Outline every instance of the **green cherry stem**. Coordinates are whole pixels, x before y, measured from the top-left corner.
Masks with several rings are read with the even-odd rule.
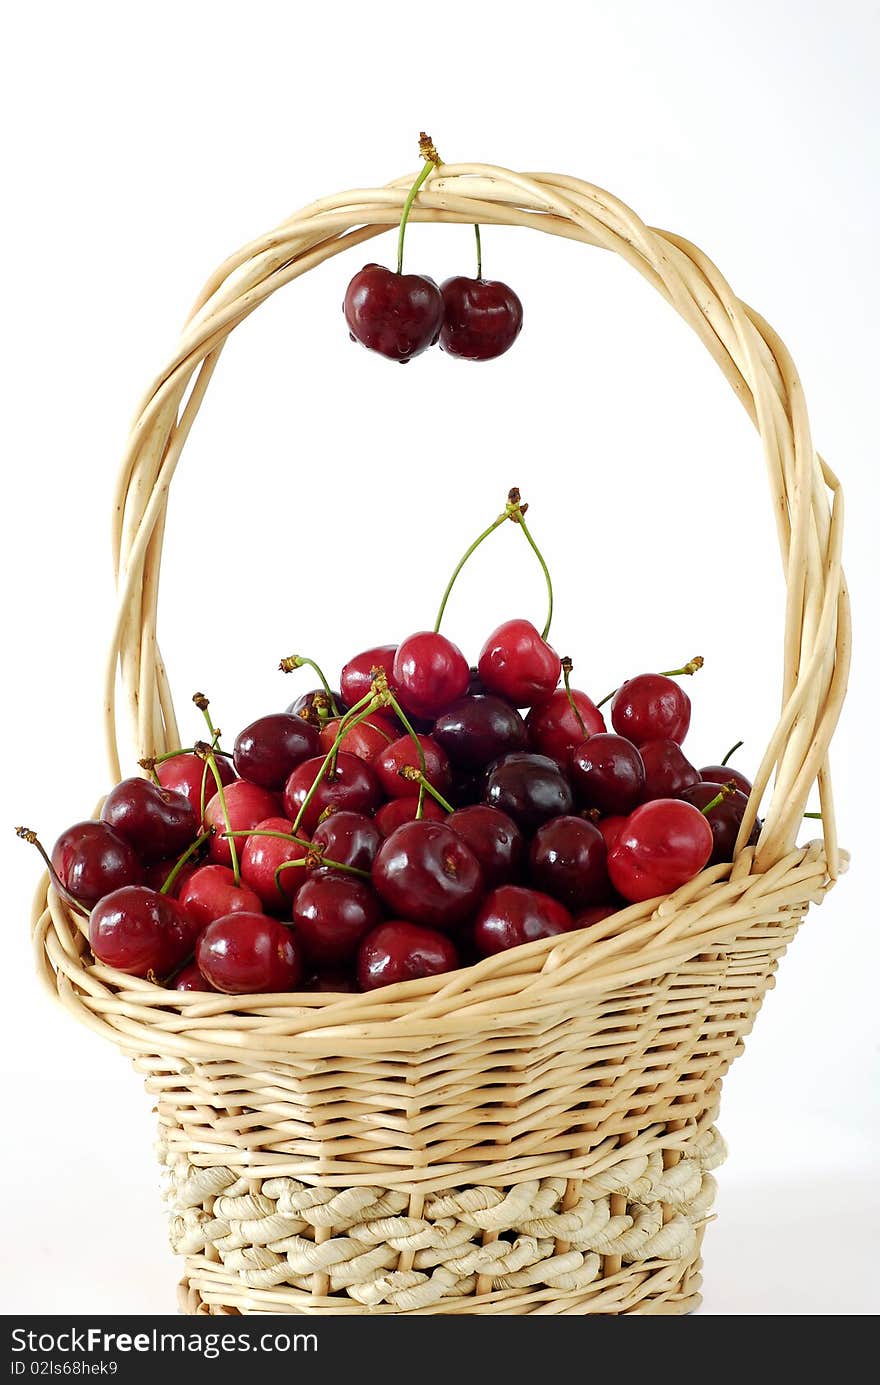
[[[573,664],[571,658],[567,656],[561,660],[561,664],[566,695],[572,711],[585,738],[589,737],[583,718],[575,702],[570,686],[570,679],[573,668]]]
[[[541,565],[546,584],[548,596],[548,608],[547,617],[542,632],[542,639],[546,640],[551,627],[554,609],[554,595],[552,581],[548,566],[525,521],[524,514],[526,506],[521,508],[518,518],[514,517]]]
[[[205,832],[192,842],[180,857],[167,875],[159,891],[160,894],[168,894],[172,888],[184,866],[211,837],[211,832]]]
[[[338,751],[345,734],[369,716],[380,704],[376,696],[371,691],[352,708],[349,715],[353,718],[349,721],[347,726],[340,725],[337,735],[300,807],[293,825],[293,836],[298,832],[306,811],[316,792],[319,785],[326,776],[331,767],[335,765]],[[358,715],[354,715],[360,708],[364,708]]]
[[[683,666],[674,670],[664,671],[659,675],[664,677],[691,676],[704,666],[704,657],[696,656]],[[614,697],[619,690],[617,686],[596,705],[599,709]],[[738,742],[728,754],[732,754],[743,742]],[[725,757],[724,764],[726,764],[727,757]]]
[[[195,751],[204,759],[212,774],[217,787],[226,833],[231,834],[232,830],[223,783],[220,776],[212,746],[202,742],[196,744]],[[240,886],[240,867],[236,845],[234,840],[230,840],[229,844],[235,886]]]
[[[728,762],[738,749],[740,749],[744,743],[741,739],[730,748],[721,761],[721,766],[727,766]]]
[[[424,166],[412,186],[403,205],[398,235],[397,273],[401,275],[403,268],[403,253],[406,228],[413,204],[419,191],[431,173],[442,163],[430,137],[423,132],[420,136],[419,144],[421,157],[425,160]]]
[[[713,798],[700,810],[703,815],[707,816],[709,812],[736,792],[736,783],[730,782],[722,786],[718,794]]]
[[[285,673],[291,672],[303,666],[311,667],[318,677],[328,700],[333,716],[340,716],[340,709],[334,697],[325,674],[317,662],[306,656],[292,655],[282,659],[279,664],[279,670]]]
[[[548,586],[550,608],[544,634],[545,638],[552,618],[553,602],[552,583],[544,560],[525,524],[524,515],[529,506],[522,502],[518,487],[512,487],[508,493],[505,509],[468,547],[457,564],[450,578],[442,597],[434,627],[434,633],[439,632],[447,604],[456,581],[468,561],[481,544],[507,520],[517,523],[521,526],[530,544],[537,555],[544,571]]]
[[[316,853],[314,857],[305,858],[293,861],[283,862],[277,867],[274,873],[275,886],[282,895],[280,876],[283,871],[294,868],[307,868],[314,869],[320,866],[324,866],[365,880],[371,880],[371,872],[344,863],[333,861],[321,855]]]
[[[410,765],[403,765],[398,773],[400,777],[410,782],[417,783],[450,815],[454,810],[452,806],[430,782],[422,772]]]
[[[415,745],[419,763],[420,783],[416,816],[416,820],[420,820],[423,814],[425,791],[430,787],[427,782],[427,765],[423,746],[421,741],[397,700],[387,687],[387,677],[382,677],[375,682],[380,686],[380,696],[386,697],[390,706]]]
[[[804,812],[803,817],[807,819],[822,820],[822,816],[823,816],[821,812]]]
[[[474,228],[476,242],[477,264],[477,272],[476,276],[477,280],[482,280],[482,257],[481,234],[481,229],[479,225],[475,223]]]
[[[59,878],[53,866],[49,856],[39,839],[35,831],[26,827],[20,826],[15,828],[16,837],[36,847],[46,866],[53,885],[57,892],[73,909],[87,919],[90,912],[85,905],[70,893]]]
[[[456,580],[471,556],[484,541],[510,517],[506,511],[500,515],[475,539],[462,556],[455,568],[444,592],[435,621],[434,632],[439,632],[446,607]]]

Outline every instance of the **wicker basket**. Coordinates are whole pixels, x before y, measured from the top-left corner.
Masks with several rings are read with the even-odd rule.
[[[180,1299],[185,1312],[345,1314],[667,1314],[691,1311],[700,1301],[700,1244],[724,1147],[713,1125],[723,1076],[741,1049],[778,963],[811,902],[820,902],[841,869],[826,756],[848,677],[849,609],[840,562],[843,502],[836,478],[814,451],[800,383],[787,349],[765,321],[736,297],[713,264],[687,240],[647,227],[614,197],[574,178],[471,165],[437,169],[415,201],[413,219],[523,227],[613,250],[643,275],[697,332],[753,420],[763,441],[788,591],[782,713],[759,770],[740,842],[746,841],[772,775],[774,783],[758,845],[703,873],[669,897],[630,907],[595,927],[504,953],[461,972],[354,996],[303,994],[240,998],[173,992],[95,964],[78,921],[44,880],[38,895],[33,929],[40,968],[52,989],[77,1017],[130,1053],[157,1103],[174,1249],[186,1259]],[[116,493],[114,538],[120,600],[105,688],[110,766],[119,778],[115,697],[119,670],[141,756],[181,744],[156,637],[158,583],[169,483],[229,332],[270,295],[308,270],[396,225],[411,177],[382,188],[349,192],[314,203],[228,260],[208,282],[186,327],[178,352],[148,390],[133,428]],[[795,845],[808,793],[818,781],[825,841]]]

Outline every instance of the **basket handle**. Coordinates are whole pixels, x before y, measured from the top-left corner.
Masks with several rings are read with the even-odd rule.
[[[520,174],[493,165],[444,165],[429,178],[412,207],[412,220],[521,226],[614,251],[636,269],[696,331],[753,421],[762,439],[787,588],[782,710],[759,769],[739,841],[746,841],[772,774],[774,785],[752,868],[767,871],[794,846],[810,789],[818,781],[829,876],[836,877],[839,859],[827,753],[846,691],[851,633],[848,595],[841,566],[843,495],[836,477],[813,449],[805,400],[794,364],[781,339],[759,315],[738,299],[713,263],[684,238],[649,227],[612,195],[575,178],[548,173]],[[176,354],[150,386],[137,412],[119,474],[114,503],[113,543],[118,602],[105,683],[106,732],[111,773],[120,777],[116,696],[118,674],[127,700],[139,756],[155,755],[180,744],[170,687],[156,638],[158,586],[169,486],[224,343],[233,329],[279,288],[332,257],[397,225],[412,178],[411,174],[382,188],[345,192],[311,204],[228,259],[208,281],[189,318]]]

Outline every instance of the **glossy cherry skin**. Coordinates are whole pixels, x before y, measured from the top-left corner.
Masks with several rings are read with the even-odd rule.
[[[626,815],[642,800],[645,788],[645,767],[640,752],[630,740],[612,733],[599,733],[582,742],[572,751],[569,772],[577,800],[584,807],[598,809],[602,814]]]
[[[307,868],[303,865],[281,870],[276,879],[276,871],[284,864],[294,861],[304,861],[309,854],[309,847],[278,837],[260,835],[265,832],[281,832],[292,835],[293,825],[289,819],[277,816],[268,818],[255,825],[254,835],[239,840],[241,878],[249,893],[253,892],[259,901],[257,905],[250,903],[247,907],[250,911],[262,909],[272,913],[287,913],[298,890],[307,877]]]
[[[478,860],[461,837],[444,823],[421,820],[403,824],[384,841],[373,863],[372,876],[374,887],[388,908],[394,915],[428,927],[443,929],[453,928],[465,922],[474,912],[483,889],[482,873]]]
[[[196,934],[177,901],[145,886],[136,885],[121,888],[104,897],[92,910],[89,921],[89,940],[94,957],[106,965],[135,976],[161,978],[176,969],[192,951]]]
[[[236,771],[241,778],[268,790],[280,791],[296,766],[304,761],[317,755],[320,748],[320,738],[318,730],[299,716],[285,713],[275,713],[258,718],[239,733],[234,746],[233,761]]]
[[[342,668],[340,679],[340,689],[343,700],[348,707],[352,707],[371,692],[373,681],[377,670],[384,670],[392,692],[395,691],[392,677],[393,665],[398,646],[393,643],[368,649],[350,659]]]
[[[345,732],[340,743],[340,749],[359,758],[372,765],[376,759],[400,734],[400,727],[396,720],[387,714],[377,711],[366,720],[353,726]],[[325,724],[320,733],[320,749],[325,755],[334,747],[339,731],[340,719],[332,719]]]
[[[266,818],[279,815],[279,802],[277,794],[244,780],[236,780],[223,791],[231,831],[249,831]],[[221,835],[227,830],[226,821],[220,794],[216,792],[206,807],[204,818],[205,829],[213,832],[209,845],[209,856],[215,862],[229,866],[232,860],[229,840]],[[245,838],[237,838],[236,842],[240,844]]]
[[[416,744],[408,734],[397,739],[380,754],[374,763],[374,770],[384,793],[389,798],[418,796],[420,783],[401,777],[400,770],[405,766],[420,769],[421,762]],[[417,735],[425,761],[425,775],[431,785],[444,795],[448,789],[451,781],[449,760],[439,744],[430,736]]]
[[[161,787],[146,778],[129,778],[116,785],[106,797],[100,817],[119,835],[125,838],[145,864],[167,857],[178,857],[198,835],[199,819],[188,798],[181,793]]]
[[[229,994],[273,993],[290,991],[296,987],[303,974],[302,953],[291,929],[276,920],[258,912],[233,914],[216,920],[200,935],[196,951],[196,961],[201,972],[216,990]]]
[[[367,991],[399,982],[441,974],[457,969],[459,962],[458,951],[449,938],[434,930],[405,921],[394,920],[382,924],[366,937],[360,945],[357,962],[358,981],[362,990]]]
[[[447,825],[464,840],[478,861],[482,871],[484,887],[489,890],[520,879],[525,851],[525,841],[515,822],[504,812],[484,804],[476,804],[458,809],[447,818]]]
[[[615,730],[638,746],[650,740],[669,739],[682,743],[690,725],[691,709],[690,698],[678,684],[663,674],[641,674],[628,680],[617,690],[611,704],[611,719]]]
[[[478,663],[479,677],[490,692],[505,698],[516,707],[529,707],[547,699],[557,686],[561,672],[561,662],[557,654],[530,622],[522,619],[511,619],[499,626],[485,642]]]
[[[236,886],[232,869],[218,864],[210,864],[199,868],[193,872],[178,896],[178,903],[197,934],[216,919],[237,912],[260,912],[262,907],[259,895],[247,885]]]
[[[616,901],[609,903],[596,904],[578,912],[573,923],[575,929],[591,926],[611,916],[627,905],[625,902]]]
[[[405,363],[435,343],[439,335],[444,313],[443,298],[435,282],[427,276],[398,273],[371,262],[353,277],[346,291],[343,308],[351,336],[366,347],[398,362]]]
[[[524,833],[529,835],[550,818],[569,814],[573,806],[573,796],[569,783],[554,760],[526,752],[518,752],[504,756],[494,764],[487,775],[484,799],[488,805],[499,809],[513,819]]]
[[[553,897],[574,912],[606,899],[610,891],[606,860],[607,852],[603,834],[593,823],[575,816],[564,816],[547,821],[537,831],[529,847],[528,864],[529,878],[534,887]]]
[[[125,886],[140,885],[144,875],[143,866],[130,844],[104,822],[84,821],[71,826],[59,836],[51,852],[52,866],[62,885],[69,894],[87,908],[91,908],[103,897]]]
[[[315,829],[322,814],[328,808],[352,811],[371,816],[381,800],[381,792],[377,779],[370,766],[356,756],[340,751],[337,756],[335,772],[332,776],[328,773],[321,779],[298,828],[298,833],[308,835]],[[302,763],[290,776],[284,790],[283,800],[285,815],[296,823],[299,812],[323,765],[325,757],[317,757]]]
[[[700,782],[699,772],[690,764],[677,742],[669,739],[644,742],[640,750],[645,772],[645,780],[641,799],[647,802],[655,799],[681,797],[685,790]]]
[[[521,330],[523,318],[522,304],[515,292],[503,282],[457,276],[446,280],[440,287],[445,310],[440,336],[441,349],[452,356],[475,361],[483,361],[496,358],[508,350]]]
[[[545,701],[532,708],[526,720],[530,748],[557,761],[561,768],[567,769],[573,750],[583,742],[585,737],[605,732],[605,721],[600,711],[585,693],[574,688],[570,691],[580,716],[580,720],[572,708],[565,688],[554,691]]]
[[[752,784],[745,775],[730,766],[718,765],[709,765],[700,769],[699,774],[703,781],[720,785],[733,783],[738,791],[742,793],[748,798],[751,794]]]
[[[481,955],[488,956],[525,943],[566,933],[573,927],[573,917],[566,907],[550,896],[532,889],[506,884],[487,895],[474,922],[473,934],[474,942]]]
[[[397,649],[393,666],[393,677],[400,703],[405,711],[424,718],[433,718],[466,693],[470,678],[469,666],[459,648],[441,634],[429,631],[423,631],[407,637]]]
[[[201,823],[203,807],[207,805],[216,792],[216,782],[210,769],[200,757],[187,752],[156,765],[156,772],[162,787],[182,794],[187,798]],[[236,777],[233,767],[225,757],[218,755],[214,758],[221,781],[225,785],[232,783]],[[204,782],[204,798],[202,792]]]
[[[707,865],[733,861],[736,840],[748,803],[748,796],[738,790],[704,814],[713,834],[713,849]],[[684,800],[702,811],[721,791],[721,784],[706,782],[701,782],[685,790],[681,796]],[[746,845],[756,845],[762,824],[756,820]]]
[[[293,908],[295,932],[308,959],[318,966],[338,966],[354,960],[363,937],[380,923],[382,908],[378,897],[370,885],[357,878],[327,869],[315,871],[298,892]]]
[[[389,837],[400,826],[415,819],[418,806],[417,796],[392,800],[384,804],[377,810],[374,820],[383,838]],[[449,814],[430,796],[426,794],[423,804],[422,820],[445,821]]]
[[[608,855],[608,869],[612,883],[619,894],[629,902],[639,902],[672,892],[691,879],[705,867],[712,852],[714,840],[712,830],[705,817],[692,804],[674,799],[659,799],[643,804],[631,814],[615,845]]]
[[[463,770],[476,770],[484,767],[505,754],[524,749],[527,741],[526,724],[517,710],[501,698],[490,695],[468,695],[456,701],[437,718],[432,733],[434,739],[443,749],[454,766]]]
[[[216,990],[199,971],[197,964],[193,961],[182,968],[170,984],[172,989],[189,992],[212,992]]]
[[[329,860],[361,870],[369,870],[383,840],[383,835],[375,820],[357,812],[335,811],[315,829],[312,838],[312,847]]]
[[[601,832],[605,842],[608,853],[616,843],[627,821],[627,815],[611,815],[600,819],[596,824]]]

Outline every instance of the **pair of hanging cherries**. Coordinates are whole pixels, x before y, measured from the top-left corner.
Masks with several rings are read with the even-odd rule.
[[[403,250],[407,223],[418,191],[441,161],[430,137],[422,132],[419,149],[425,164],[405,200],[399,227],[396,272],[375,263],[367,264],[349,283],[342,306],[352,340],[403,364],[438,342],[445,353],[464,359],[482,361],[499,357],[510,348],[522,328],[523,314],[521,300],[506,283],[483,279],[480,226],[474,225],[477,247],[477,277],[454,276],[439,286],[429,276],[403,273]]]

